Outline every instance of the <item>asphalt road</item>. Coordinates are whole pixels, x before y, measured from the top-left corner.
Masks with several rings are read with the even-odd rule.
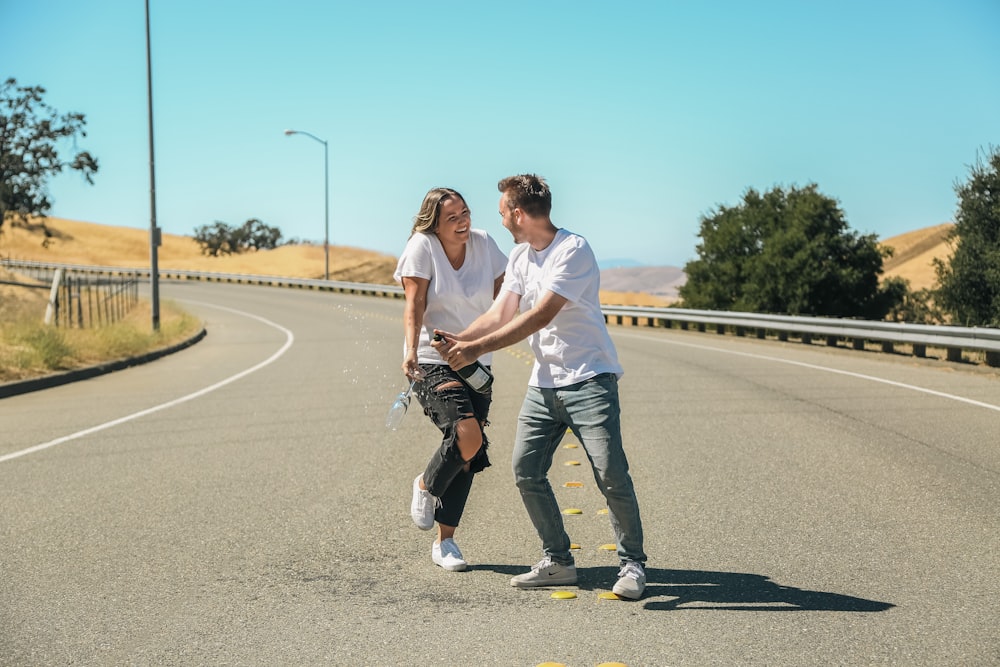
[[[552,600],[550,590],[516,591],[507,582],[540,558],[539,545],[513,485],[509,462],[514,424],[531,361],[524,345],[496,354],[491,467],[479,476],[457,539],[473,568],[467,573],[448,573],[430,563],[431,534],[415,529],[408,514],[411,483],[439,439],[414,402],[399,432],[384,429],[385,412],[404,384],[400,371],[402,302],[388,299],[232,285],[162,283],[163,299],[176,299],[205,320],[209,335],[197,345],[156,362],[74,384],[0,400],[0,665],[491,665],[531,667],[549,661],[580,667],[615,661],[629,665],[998,665],[1000,658],[1000,380],[996,373],[876,354],[674,331],[615,327],[614,335],[626,373],[622,388],[625,438],[645,524],[649,587],[639,602],[600,599],[618,572],[614,553],[599,548],[614,540],[582,449],[561,449],[550,474],[562,505],[583,511],[566,519],[581,575],[574,600]]]

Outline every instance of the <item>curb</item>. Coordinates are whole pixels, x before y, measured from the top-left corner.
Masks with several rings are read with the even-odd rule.
[[[190,338],[172,346],[134,357],[122,359],[93,366],[31,379],[0,384],[0,399],[84,380],[153,361],[191,346],[200,341],[208,334],[204,326],[200,331]]]

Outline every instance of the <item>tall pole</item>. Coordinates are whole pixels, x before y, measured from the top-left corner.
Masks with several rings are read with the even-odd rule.
[[[324,238],[325,270],[325,280],[329,281],[329,184],[329,170],[328,147],[327,141],[323,141],[324,149],[324,155],[325,167],[324,172],[325,194],[325,234]]]
[[[158,270],[158,247],[160,243],[160,233],[156,223],[155,169],[154,150],[153,115],[150,35],[149,0],[145,1],[146,33],[147,81],[148,122],[150,179],[150,268],[152,327],[153,331],[159,331],[160,325],[159,291]]]
[[[324,159],[325,167],[324,171],[325,191],[325,230],[324,243],[325,265],[325,279],[329,281],[329,171],[328,142],[308,132],[297,130],[287,129],[283,132],[287,137],[296,134],[302,134],[324,145]]]

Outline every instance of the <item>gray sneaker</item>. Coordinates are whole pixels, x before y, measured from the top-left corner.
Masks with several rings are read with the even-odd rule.
[[[551,560],[547,555],[543,560],[536,564],[529,572],[513,577],[510,582],[511,586],[519,588],[530,588],[557,585],[571,585],[577,583],[577,575],[575,565],[562,565]]]
[[[646,587],[646,577],[642,563],[631,561],[626,561],[621,567],[618,576],[618,580],[611,591],[618,596],[634,600],[640,599]]]

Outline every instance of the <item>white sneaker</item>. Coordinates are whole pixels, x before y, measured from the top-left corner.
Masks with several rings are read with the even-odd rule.
[[[434,525],[434,514],[438,500],[426,490],[420,488],[420,482],[423,475],[419,475],[414,479],[413,486],[413,493],[411,503],[411,516],[415,524],[422,530],[430,530]]]
[[[529,572],[513,577],[510,581],[511,586],[519,588],[530,588],[557,585],[571,585],[577,583],[577,575],[575,565],[562,565],[551,560],[547,555],[543,560],[536,564]]]
[[[621,567],[618,576],[619,578],[611,591],[618,596],[634,600],[638,600],[642,595],[645,589],[646,583],[646,576],[642,564],[634,561],[626,561]]]
[[[435,541],[432,546],[432,558],[433,562],[446,570],[456,572],[465,571],[468,566],[461,553],[458,546],[452,538],[447,538],[439,542]]]

